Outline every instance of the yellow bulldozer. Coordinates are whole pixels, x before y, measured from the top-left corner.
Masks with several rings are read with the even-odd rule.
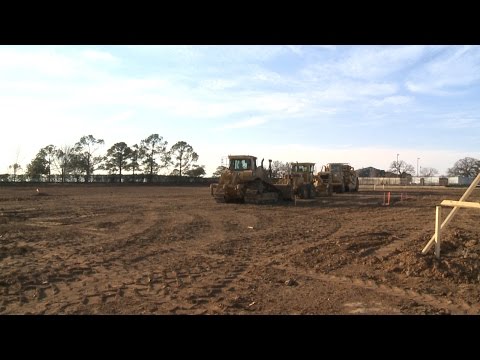
[[[210,189],[211,195],[219,202],[236,202],[243,203],[247,201],[256,203],[265,202],[276,202],[282,194],[280,190],[273,184],[271,176],[272,172],[271,167],[271,160],[269,160],[269,168],[268,170],[263,167],[263,158],[260,167],[256,163],[257,157],[249,155],[228,155],[229,166],[222,173],[217,184],[211,184]]]
[[[353,167],[346,163],[329,163],[321,167],[323,168],[321,170],[316,176],[325,184],[327,184],[331,191],[339,193],[348,192],[357,192],[359,188],[359,180],[357,175],[355,172]]]
[[[291,162],[288,173],[283,176],[278,182],[276,186],[281,189],[284,199],[294,199],[296,196],[305,199],[312,199],[317,195],[321,195],[325,194],[330,195],[329,191],[328,182],[324,182],[322,179],[315,175],[315,163],[305,162]]]

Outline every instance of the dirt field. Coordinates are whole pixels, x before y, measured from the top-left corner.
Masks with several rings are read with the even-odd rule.
[[[432,250],[425,256],[420,252],[433,234],[435,207],[444,199],[458,200],[466,189],[392,189],[391,206],[382,206],[383,191],[361,191],[356,194],[336,194],[330,198],[272,205],[236,204],[218,204],[211,198],[208,187],[113,186],[54,186],[41,187],[38,195],[35,187],[0,187],[0,314],[480,314],[480,210],[461,209],[445,233],[441,259],[437,262]],[[480,189],[476,189],[470,200],[480,202]],[[407,199],[400,201],[400,192],[406,193]],[[450,208],[444,208],[445,217]]]

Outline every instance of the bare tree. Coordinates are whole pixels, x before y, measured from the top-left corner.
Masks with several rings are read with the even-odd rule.
[[[51,175],[52,167],[55,163],[56,153],[56,149],[54,145],[48,145],[42,149],[44,153],[44,158],[47,164],[47,168],[48,182],[51,182]]]
[[[17,173],[21,171],[22,169],[21,165],[19,163],[20,152],[20,148],[17,148],[16,155],[16,159],[14,164],[9,165],[9,169],[12,169],[13,171],[13,182],[16,182],[17,177]]]
[[[413,165],[409,164],[402,160],[398,160],[400,161],[393,161],[390,166],[390,171],[394,173],[398,174],[399,177],[404,177],[414,172],[414,168]]]
[[[437,169],[429,167],[424,167],[422,168],[421,169],[420,174],[425,177],[429,177],[437,175],[439,173]]]
[[[61,172],[62,183],[66,182],[66,176],[70,174],[73,170],[74,165],[75,157],[74,151],[72,147],[67,145],[63,145],[62,147],[56,149],[55,153],[57,166],[60,168]]]
[[[272,169],[272,177],[275,178],[280,178],[287,174],[289,170],[289,163],[285,163],[275,160],[277,161],[272,161],[271,167]]]
[[[475,177],[480,171],[480,160],[470,157],[466,157],[457,161],[456,161],[453,167],[449,168],[447,172],[449,176],[458,176]]]
[[[13,163],[15,164],[9,165],[9,169],[13,169],[13,182],[16,182],[17,173],[22,170],[21,164],[20,166],[17,162]]]

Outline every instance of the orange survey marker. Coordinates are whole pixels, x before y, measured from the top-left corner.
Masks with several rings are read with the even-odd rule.
[[[389,206],[390,204],[391,193],[390,192],[386,193],[384,191],[384,200],[383,205],[385,206]]]

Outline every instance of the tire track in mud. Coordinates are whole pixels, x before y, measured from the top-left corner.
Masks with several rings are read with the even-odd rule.
[[[76,259],[72,254],[60,257],[61,267],[66,271],[64,275],[50,277],[50,287],[41,292],[51,300],[44,308],[38,302],[32,303],[34,296],[28,292],[25,296],[21,291],[16,295],[24,305],[37,312],[60,313],[90,313],[92,309],[117,298],[129,297],[144,298],[158,295],[162,298],[155,301],[160,304],[175,304],[174,308],[167,311],[175,313],[203,311],[220,312],[222,308],[213,303],[216,298],[221,297],[221,293],[233,289],[231,285],[251,266],[253,241],[258,237],[262,238],[262,234],[272,218],[267,215],[260,217],[256,210],[242,209],[236,214],[220,217],[216,214],[199,215],[195,212],[184,211],[174,227],[168,231],[175,236],[171,239],[162,238],[161,229],[169,221],[159,216],[158,209],[151,208],[143,212],[142,231],[114,238],[102,233],[95,235],[96,240],[94,244],[80,242],[77,234],[75,240],[67,241],[74,251],[85,257],[84,262],[80,267],[72,266]],[[186,262],[182,269],[175,265],[175,270],[170,271],[168,265],[154,266],[155,259],[173,250],[178,258],[185,254]],[[179,231],[183,225],[187,225],[187,232],[196,234],[189,240],[198,241],[199,249],[194,253],[185,250],[184,232]],[[117,276],[126,280],[120,284],[110,284],[108,278],[109,271],[115,271]],[[90,228],[83,227],[77,230],[81,234],[93,235]],[[196,294],[184,297],[187,288],[196,288]],[[189,269],[192,262],[201,264],[196,271]],[[203,310],[195,308],[195,304],[207,304]],[[263,253],[270,246],[266,243],[259,252]],[[289,246],[295,239],[287,239],[284,245]],[[190,305],[183,303],[182,299],[191,300]],[[216,251],[223,244],[226,251]],[[139,270],[136,263],[142,263]],[[147,278],[144,273],[150,273]]]
[[[340,222],[332,218],[329,228],[322,227],[322,232],[314,231],[307,233],[309,236],[303,237],[293,236],[278,243],[267,241],[269,242],[258,242],[256,248],[257,252],[262,252],[267,259],[255,264],[255,266],[262,265],[267,265],[275,261],[284,260],[290,257],[303,252],[307,249],[323,244],[334,242],[335,240],[329,239],[341,230],[342,226]],[[272,233],[271,230],[268,234],[269,237],[280,236],[284,234],[284,230],[282,229]],[[271,247],[274,251],[274,253],[270,252]],[[295,247],[292,249],[292,244]]]
[[[108,268],[102,274],[114,271],[127,281],[108,289],[88,295],[85,302],[90,303],[89,298],[95,300],[97,307],[100,299],[101,304],[121,299],[125,297],[138,299],[154,306],[149,311],[157,311],[159,307],[164,307],[177,301],[177,293],[194,281],[194,276],[188,268],[182,269],[172,263],[168,255],[173,255],[182,258],[187,251],[184,242],[195,241],[195,237],[190,234],[203,234],[208,228],[208,224],[202,216],[187,211],[183,213],[181,217],[175,217],[175,221],[171,222],[169,217],[160,217],[157,212],[151,212],[150,226],[140,232],[126,238],[119,244],[112,245],[108,254],[104,256],[101,265]]]
[[[94,271],[86,276],[75,274],[66,278],[50,279],[56,283],[56,298],[51,298],[49,308],[41,310],[50,313],[96,313],[107,304],[127,298],[131,302],[143,302],[151,305],[156,312],[199,314],[208,312],[217,313],[222,311],[221,305],[214,302],[246,268],[251,257],[251,239],[242,232],[232,238],[230,228],[235,222],[234,218],[211,220],[213,217],[186,212],[181,218],[170,225],[166,235],[160,232],[168,221],[164,219],[160,222],[155,214],[151,212],[150,226],[139,233],[125,237],[118,241],[102,244],[102,250],[97,253],[90,253],[91,249],[80,248],[88,257],[88,264]],[[108,273],[115,271],[115,277],[122,279],[121,284],[110,284]],[[225,244],[225,249],[228,255],[218,251],[219,240]],[[186,245],[190,240],[199,249],[193,252]],[[256,222],[256,217],[248,217],[244,220],[249,223]]]
[[[154,255],[161,255],[169,250],[163,250],[155,243],[157,227],[158,212],[152,209],[142,213],[146,215],[140,232],[134,234],[122,235],[118,238],[101,234],[96,234],[96,241],[84,242],[79,234],[84,234],[85,227],[75,234],[75,240],[68,239],[69,253],[55,259],[54,266],[49,270],[52,275],[48,277],[48,287],[36,280],[27,284],[23,281],[17,281],[18,289],[9,285],[6,289],[8,296],[4,297],[0,312],[7,310],[8,305],[15,303],[23,309],[28,309],[37,312],[53,311],[59,313],[67,313],[78,312],[78,307],[84,305],[99,305],[110,301],[114,294],[118,297],[150,289],[151,285],[148,280],[142,285],[145,272],[153,274],[147,265],[144,271],[135,269],[135,263],[143,261]],[[123,284],[111,286],[108,274],[113,271],[124,280]],[[50,310],[42,306],[37,300],[47,298]],[[76,257],[82,259],[82,263],[77,263]],[[25,289],[25,285],[35,288]],[[189,217],[183,217],[188,223]],[[60,307],[53,304],[64,304]],[[38,288],[41,296],[37,296]]]
[[[186,288],[174,290],[176,296],[175,307],[168,309],[168,313],[179,314],[202,314],[209,313],[213,314],[224,313],[226,306],[223,302],[227,296],[235,291],[234,283],[248,268],[253,252],[252,246],[253,234],[245,233],[244,228],[248,228],[246,224],[258,225],[258,216],[247,213],[247,217],[231,216],[205,215],[205,219],[208,218],[209,226],[196,251],[190,250],[185,260],[185,265],[182,271],[187,272],[193,280]],[[198,264],[192,269],[188,270],[193,264]]]
[[[272,218],[269,214],[246,214],[250,216],[224,216],[215,220],[210,217],[211,226],[208,232],[215,236],[216,241],[207,243],[204,247],[197,249],[193,254],[204,262],[217,265],[209,268],[210,271],[190,273],[196,277],[202,277],[198,284],[193,284],[188,295],[184,296],[184,300],[194,305],[182,306],[178,304],[169,311],[176,314],[187,313],[191,314],[193,310],[214,313],[221,313],[226,311],[230,308],[249,308],[240,304],[243,301],[240,296],[234,296],[242,293],[249,285],[248,279],[251,277],[243,274],[258,267],[259,262],[267,265],[271,263],[272,249],[276,252],[278,257],[290,253],[285,251],[294,244],[296,249],[292,253],[298,252],[298,245],[308,247],[315,243],[323,241],[341,228],[341,224],[337,222],[332,222],[333,226],[327,230],[323,229],[322,235],[300,240],[296,237],[292,237],[279,241],[265,241],[265,235],[271,235],[273,230],[268,226]],[[291,219],[293,224],[299,219],[306,220],[302,214]],[[191,258],[187,260],[189,264],[198,260]],[[279,229],[278,236],[282,233],[283,229]]]
[[[280,266],[274,265],[271,267],[277,270],[286,271],[293,274],[326,282],[333,282],[351,286],[355,286],[407,299],[428,305],[438,309],[447,309],[452,314],[480,314],[480,304],[471,305],[462,300],[460,300],[456,303],[448,299],[442,299],[430,294],[425,294],[409,289],[405,289],[398,287],[378,283],[372,280],[366,280],[344,276],[339,276],[322,273],[311,273],[286,265]]]

